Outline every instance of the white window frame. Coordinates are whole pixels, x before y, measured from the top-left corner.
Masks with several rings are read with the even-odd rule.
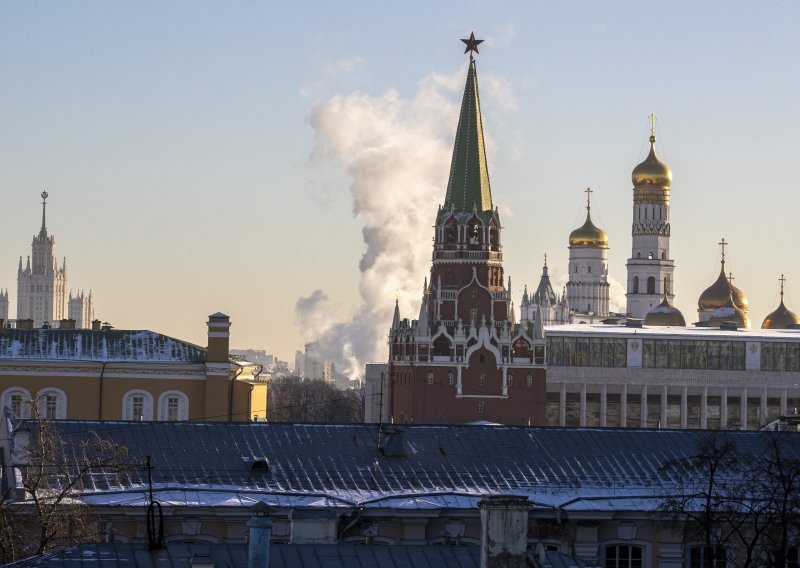
[[[606,548],[612,546],[627,546],[642,548],[642,568],[649,568],[651,564],[649,563],[650,556],[650,547],[647,542],[639,540],[629,540],[615,539],[613,540],[605,541],[601,543],[601,565],[606,567]]]
[[[135,389],[125,393],[122,400],[122,420],[134,420],[133,413],[133,400],[135,396],[143,396],[143,404],[142,421],[153,421],[153,397],[151,393],[147,391],[139,389]]]
[[[178,416],[177,421],[188,421],[189,403],[189,398],[184,392],[176,390],[169,390],[171,391],[166,391],[159,396],[158,403],[158,419],[161,421],[168,421],[168,401],[170,397],[177,397],[179,401],[178,408]]]
[[[486,406],[484,401],[478,401],[477,404],[477,413],[480,414],[484,414],[485,412],[485,406]]]
[[[40,418],[48,418],[46,414],[46,399],[48,395],[56,395],[56,403],[55,416],[51,419],[62,420],[67,418],[67,397],[64,391],[55,387],[49,387],[39,391],[37,394],[37,407]]]
[[[11,414],[15,419],[23,419],[30,418],[30,407],[31,395],[29,391],[21,387],[14,386],[7,389],[2,393],[2,403],[3,407],[8,409]],[[13,413],[13,409],[11,403],[11,397],[16,394],[22,395],[22,404],[20,416],[17,418]]]

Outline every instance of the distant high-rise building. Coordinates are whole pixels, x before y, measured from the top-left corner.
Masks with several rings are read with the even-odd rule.
[[[8,293],[7,289],[3,290],[0,290],[0,319],[7,320],[9,316],[8,313],[9,304]]]
[[[294,371],[294,375],[300,377],[304,377],[304,368],[305,354],[301,351],[297,350],[295,356]]]
[[[53,325],[67,317],[76,320],[76,327],[86,328],[90,326],[94,315],[91,293],[85,297],[81,291],[74,299],[70,294],[70,303],[67,305],[67,271],[65,258],[59,268],[55,251],[55,238],[47,233],[46,220],[46,200],[49,194],[45,191],[41,194],[42,200],[42,221],[39,233],[32,238],[32,255],[28,257],[24,269],[22,258],[19,259],[16,320],[33,320],[34,327],[40,327],[46,323]]]

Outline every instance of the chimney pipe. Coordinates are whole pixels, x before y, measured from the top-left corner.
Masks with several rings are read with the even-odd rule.
[[[101,321],[96,319],[91,322],[91,329],[94,331],[100,331],[101,329],[102,322]]]
[[[248,561],[247,568],[269,568],[269,560],[271,529],[273,524],[269,516],[269,508],[264,502],[260,501],[250,508],[252,512],[252,516],[247,524],[250,528],[249,530]]]
[[[75,329],[76,321],[77,320],[71,319],[63,319],[61,320],[60,321],[60,329]]]
[[[22,320],[17,320],[16,325],[17,329],[33,329],[33,323],[34,323],[32,319],[20,319]]]
[[[491,496],[483,499],[478,503],[481,517],[481,568],[525,568],[526,564],[528,521],[528,498],[524,496]]]

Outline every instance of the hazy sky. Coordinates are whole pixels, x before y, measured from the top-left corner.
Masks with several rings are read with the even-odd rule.
[[[467,58],[458,39],[472,32],[486,40],[477,59],[492,188],[503,221],[505,265],[518,300],[524,284],[536,286],[546,251],[557,283],[564,282],[568,233],[583,222],[583,188],[594,188],[593,219],[609,233],[611,277],[623,283],[631,244],[632,168],[647,155],[648,113],[657,113],[658,154],[673,170],[671,213],[676,302],[688,321],[696,321],[696,297],[717,277],[720,237],[729,241],[729,268],[749,298],[755,327],[777,305],[779,274],[786,273],[788,307],[800,310],[800,270],[796,248],[800,95],[800,7],[794,2],[341,2],[304,3],[172,1],[8,1],[0,3],[0,164],[3,220],[0,288],[8,288],[15,314],[17,258],[27,256],[40,219],[39,192],[49,190],[48,226],[68,264],[70,289],[93,289],[99,317],[120,328],[146,328],[204,344],[206,315],[220,310],[232,316],[232,345],[265,349],[289,360],[305,340],[346,333],[352,342],[371,335],[370,346],[350,359],[379,358],[397,288],[405,316],[416,317],[423,277],[427,274],[436,204],[442,201]],[[365,226],[372,252],[363,263]]]

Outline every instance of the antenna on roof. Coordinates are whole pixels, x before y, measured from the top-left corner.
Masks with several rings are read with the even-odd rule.
[[[152,478],[152,470],[154,469],[151,463],[151,456],[148,454],[145,468],[148,474],[148,486],[149,490],[146,520],[147,529],[148,545],[150,550],[160,549],[163,545],[164,541],[164,537],[163,514],[161,505],[158,501],[154,500]]]

